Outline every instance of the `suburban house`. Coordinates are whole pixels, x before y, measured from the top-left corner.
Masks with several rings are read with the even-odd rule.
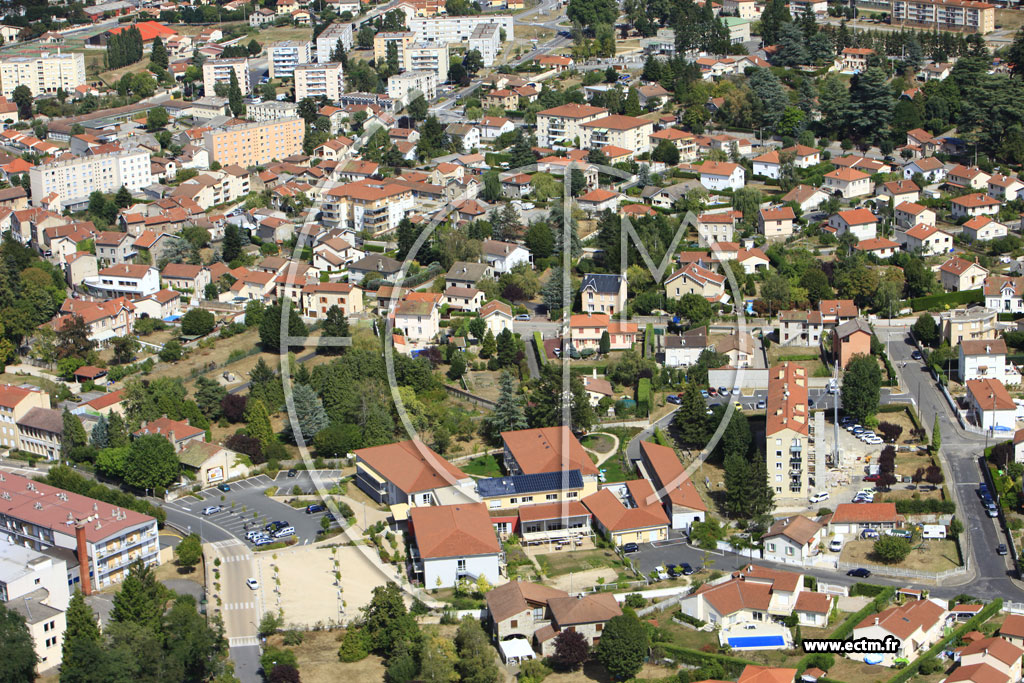
[[[788,203],[793,202],[799,206],[801,210],[805,213],[816,210],[823,203],[828,200],[829,195],[821,189],[807,185],[800,184],[782,197],[782,203]]]
[[[786,238],[793,234],[793,226],[796,216],[792,208],[787,206],[761,208],[758,215],[758,231],[768,239]]]
[[[414,576],[422,580],[422,585],[434,588],[452,588],[461,580],[475,581],[482,576],[493,586],[501,577],[502,550],[486,507],[480,503],[460,503],[453,505],[442,505],[412,508],[409,512],[408,528],[411,533],[410,562]]]
[[[704,522],[707,507],[690,478],[685,475],[685,469],[674,449],[645,441],[640,441],[640,466],[644,475],[651,483],[660,498],[672,529],[681,529],[688,530],[693,522]]]
[[[908,229],[920,224],[926,225],[934,227],[936,224],[936,216],[934,211],[914,202],[903,202],[898,204],[894,208],[894,216],[896,224],[904,229]]]
[[[1005,384],[1017,384],[1020,380],[1020,375],[1012,365],[1007,363],[1007,348],[1005,342],[1001,337],[993,340],[963,341],[958,345],[959,353],[959,374],[961,382],[977,379],[993,379]]]
[[[771,621],[774,617],[784,617],[792,614],[801,594],[805,591],[803,574],[794,572],[771,569],[755,565],[748,565],[727,578],[703,584],[680,601],[679,605],[683,613],[724,629],[741,624]]]
[[[622,322],[611,318],[609,314],[601,313],[572,314],[570,321],[570,336],[573,347],[580,351],[588,348],[596,350],[600,348],[600,340],[605,331],[609,334],[610,350],[623,350],[631,348],[637,341],[639,330],[638,322]]]
[[[1024,615],[1008,614],[999,629],[999,634],[1002,638],[1019,647],[1024,647]]]
[[[840,167],[824,175],[824,188],[834,195],[849,199],[856,197],[870,195],[872,189],[870,175],[852,168]]]
[[[946,291],[963,291],[981,288],[990,272],[975,261],[969,261],[959,257],[953,257],[941,265],[939,269],[940,282]]]
[[[994,198],[1002,200],[1009,200],[1019,197],[1018,193],[1024,188],[1024,184],[1017,178],[1000,174],[995,174],[989,180],[987,184],[987,193]]]
[[[438,336],[440,329],[440,309],[443,295],[438,293],[418,292],[407,292],[397,304],[394,311],[394,329],[402,331],[407,341],[417,344],[431,341]]]
[[[902,658],[912,661],[918,656],[937,642],[942,635],[947,611],[944,604],[930,600],[913,600],[901,605],[891,607],[877,614],[867,616],[861,623],[854,627],[852,639],[862,639],[883,640],[888,637],[895,638],[899,644],[897,652],[875,653],[848,653],[849,658],[861,661],[869,661],[886,666],[892,666],[896,658]]]
[[[627,292],[627,282],[625,276],[617,274],[588,274],[584,275],[580,288],[582,311],[590,313],[606,313],[613,315],[624,310],[626,306]]]
[[[488,264],[475,263],[460,261],[455,261],[445,277],[445,282],[446,286],[476,287],[481,280],[486,279],[493,279],[494,275],[493,268]]]
[[[905,179],[911,179],[917,174],[921,174],[927,182],[931,183],[942,181],[946,175],[946,171],[945,167],[941,161],[933,157],[925,157],[912,160],[903,166],[903,174]]]
[[[844,322],[836,327],[833,333],[833,348],[834,356],[842,368],[847,368],[854,355],[871,355],[871,341],[873,334],[870,325],[864,320],[859,318]]]
[[[348,270],[349,274],[349,282],[353,284],[359,284],[369,275],[375,273],[374,278],[378,277],[385,282],[394,283],[402,266],[400,262],[380,254],[369,254],[363,258],[349,264]]]
[[[904,232],[897,231],[896,235],[905,251],[914,252],[919,250],[925,256],[930,256],[945,253],[953,248],[953,239],[951,235],[933,226],[923,225],[917,225]]]
[[[962,236],[969,241],[987,241],[1004,237],[1008,234],[1008,230],[1007,226],[994,220],[985,214],[984,216],[976,216],[965,222],[962,226]]]
[[[779,152],[773,149],[752,159],[753,165],[753,175],[760,176],[772,179],[779,179],[782,165]]]
[[[668,299],[679,300],[684,294],[698,294],[713,302],[726,301],[728,297],[725,290],[726,282],[725,276],[714,272],[695,263],[691,263],[666,278],[664,285]]]
[[[495,275],[500,275],[508,272],[517,266],[523,264],[532,266],[532,256],[526,247],[513,243],[487,239],[482,242],[482,250],[485,261],[491,266]]]
[[[966,381],[968,414],[974,417],[977,426],[985,430],[1004,431],[1016,431],[1016,413],[1017,407],[1002,382],[995,379],[986,378]]]
[[[851,233],[859,240],[874,239],[877,235],[877,219],[869,209],[852,209],[839,212],[830,217],[829,224],[836,232],[836,236],[840,237],[847,233]]]
[[[730,162],[706,161],[698,168],[701,183],[707,189],[712,191],[728,189],[737,190],[745,185],[745,169],[738,164]]]
[[[880,503],[841,503],[837,505],[832,517],[828,522],[828,534],[843,535],[859,535],[863,529],[894,529],[904,520],[897,512],[894,503],[882,502]]]
[[[326,318],[328,311],[335,306],[347,317],[364,312],[363,295],[363,290],[348,283],[336,282],[306,284],[301,291],[301,310],[304,317],[317,320]]]
[[[355,450],[356,462],[355,484],[375,502],[391,506],[405,505],[410,507],[436,505],[440,500],[435,491],[451,487],[465,488],[472,486],[472,480],[463,472],[421,442],[406,441]]]
[[[741,249],[737,251],[735,261],[742,267],[744,274],[752,274],[766,270],[770,265],[770,261],[766,255],[760,248],[755,247],[750,249]]]
[[[607,485],[599,491],[584,498],[582,502],[593,515],[595,527],[617,546],[622,546],[628,543],[639,543],[665,540],[668,536],[669,519],[650,482],[645,479],[640,479],[617,484]]]
[[[1024,312],[1024,277],[989,276],[984,281],[983,287],[985,300],[985,308],[999,312]]]
[[[707,327],[701,327],[684,332],[679,335],[664,335],[663,340],[664,364],[669,367],[686,367],[696,363],[700,355],[707,346]]]
[[[742,212],[731,210],[727,211],[700,215],[697,224],[697,231],[698,237],[702,243],[707,244],[726,242],[732,242],[735,228],[738,220],[742,219]]]
[[[917,202],[920,197],[920,189],[916,183],[908,179],[889,181],[879,185],[876,189],[876,195],[890,199],[894,206],[906,202]]]
[[[795,310],[779,311],[778,317],[779,321],[777,333],[779,344],[784,345],[816,347],[820,344],[820,340],[823,327],[820,313],[816,311]]]
[[[608,210],[613,211],[617,211],[622,198],[621,194],[617,192],[600,188],[595,188],[577,198],[577,202],[580,208],[586,212],[591,213],[599,213]]]
[[[451,286],[446,289],[444,293],[444,304],[453,309],[476,313],[481,307],[485,297],[483,291],[473,288]]]
[[[173,445],[176,452],[180,453],[191,443],[195,441],[206,441],[206,430],[191,426],[187,421],[176,421],[165,416],[149,422],[143,421],[140,428],[132,435],[137,438],[144,435],[159,435],[164,437]]]
[[[1024,652],[1021,647],[1001,637],[990,637],[973,640],[959,650],[959,665],[946,680],[955,683],[983,681],[999,681],[999,683],[1010,683],[1021,679],[1021,659]]]
[[[475,488],[477,496],[491,510],[514,510],[528,506],[577,501],[594,491],[594,487],[585,483],[581,472],[575,468],[561,472],[546,472],[516,475],[506,475],[475,480]]]
[[[479,311],[479,315],[484,321],[487,327],[495,337],[503,331],[507,329],[511,332],[513,328],[513,318],[511,306],[495,299],[484,304]]]
[[[983,193],[975,193],[952,198],[951,203],[951,215],[955,221],[963,217],[975,217],[985,215],[997,215],[1002,205],[1000,201]]]
[[[958,164],[947,172],[945,184],[964,189],[983,190],[987,190],[988,181],[991,176],[980,169],[976,167],[968,167],[961,164]]]
[[[607,621],[623,612],[611,593],[596,593],[584,596],[571,596],[566,592],[538,584],[514,581],[492,589],[486,596],[491,633],[506,662],[517,652],[516,644],[524,641],[529,643],[543,656],[554,654],[554,640],[562,630],[571,630],[582,634],[590,647],[596,646]]]
[[[859,241],[854,247],[855,250],[872,255],[879,259],[884,260],[890,258],[897,253],[900,249],[899,243],[886,238],[879,238],[878,237]]]
[[[942,339],[946,340],[951,346],[955,346],[966,339],[978,340],[983,339],[996,339],[997,335],[995,325],[997,314],[995,310],[991,310],[986,307],[977,306],[969,309],[954,309],[940,313],[940,324],[942,332]]]
[[[764,548],[763,555],[764,559],[779,562],[802,564],[818,554],[818,549],[826,537],[826,525],[802,515],[798,515],[776,520],[762,539]]]

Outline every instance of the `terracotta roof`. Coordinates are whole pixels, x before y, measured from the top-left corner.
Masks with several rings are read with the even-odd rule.
[[[730,176],[740,166],[731,162],[705,161],[699,168],[700,173],[703,175]]]
[[[410,511],[410,523],[420,556],[425,559],[495,554],[500,553],[501,549],[485,505],[481,503],[421,507],[413,507]]]
[[[985,295],[999,296],[1004,289],[1010,289],[1014,296],[1019,296],[1024,289],[1024,277],[989,276],[985,279],[983,288]]]
[[[525,475],[542,472],[559,472],[565,469],[580,469],[584,475],[597,475],[598,470],[575,436],[567,426],[561,426],[501,432],[505,447]],[[563,441],[567,441],[568,451],[563,463]]]
[[[165,416],[144,424],[141,429],[137,430],[133,435],[137,436],[151,434],[158,434],[166,437],[170,440],[176,441],[180,441],[200,436],[205,436],[205,430],[192,426],[186,421],[173,420]]]
[[[1016,410],[1016,406],[1002,382],[991,378],[967,380],[967,391],[982,410],[996,410],[1011,411]]]
[[[974,265],[985,270],[981,265],[974,261],[969,261],[959,257],[953,257],[944,263],[940,268],[941,271],[950,273],[956,275],[961,275]]]
[[[999,629],[1000,635],[1024,638],[1024,615],[1008,614]]]
[[[118,277],[124,277],[141,278],[146,276],[150,269],[150,266],[139,264],[118,264],[102,269],[98,271],[100,275],[108,275]]]
[[[864,240],[860,240],[854,248],[860,251],[870,251],[886,249],[899,249],[899,243],[885,238],[871,238]]]
[[[833,600],[832,596],[822,593],[813,592],[805,590],[800,592],[794,607],[794,611],[807,612],[821,614],[828,614],[832,608]]]
[[[600,592],[581,597],[569,596],[549,599],[548,605],[554,621],[561,628],[576,625],[602,623],[622,614],[621,609],[612,593]]]
[[[960,347],[965,356],[1000,354],[1007,354],[1007,347],[1003,337],[991,340],[964,340],[960,342]]]
[[[939,160],[933,157],[925,157],[911,162],[907,165],[916,165],[920,170],[929,172],[941,169],[944,167],[943,163]]]
[[[611,115],[582,124],[583,127],[594,128],[600,128],[614,130],[629,130],[648,125],[653,125],[650,120],[632,116],[620,115]]]
[[[597,188],[577,198],[579,202],[605,202],[620,195],[616,192],[599,188]]]
[[[893,523],[898,521],[899,517],[894,503],[879,502],[881,503],[842,503],[837,505],[831,520],[831,524],[876,522]]]
[[[768,667],[753,665],[747,665],[738,678],[738,683],[793,683],[797,673],[797,669]]]
[[[1006,674],[987,663],[978,663],[975,664],[957,667],[945,680],[948,683],[959,683],[963,682],[976,683],[1009,683],[1009,678]]]
[[[590,518],[591,514],[580,501],[567,501],[566,505],[560,502],[545,503],[521,506],[518,510],[520,523],[539,520],[558,519],[566,516],[571,517],[585,517]]]
[[[511,581],[488,592],[485,597],[490,615],[495,622],[501,622],[536,606],[546,605],[549,599],[564,597],[569,595],[564,591],[540,584],[522,581]]]
[[[685,474],[685,469],[674,449],[645,441],[640,441],[641,454],[645,459],[645,463],[652,471],[647,474],[656,476],[662,487],[671,487],[666,492],[670,501],[675,505],[699,511],[706,511],[707,507],[693,483]]]
[[[929,600],[915,600],[902,605],[889,608],[875,615],[869,615],[855,628],[860,629],[876,625],[891,633],[902,640],[906,639],[919,629],[928,630],[936,621],[940,620],[945,612],[944,608]],[[863,504],[855,507],[863,507],[870,504]]]
[[[791,517],[776,520],[765,535],[765,538],[776,536],[784,536],[801,545],[807,545],[822,528],[822,524],[804,516],[798,515]]]
[[[892,195],[920,192],[920,188],[912,180],[907,179],[903,180],[890,181],[883,184],[883,187]]]
[[[805,435],[809,434],[809,411],[807,403],[807,373],[805,367],[792,363],[783,363],[769,369],[769,387],[766,402],[766,433],[769,437],[787,428]]]
[[[924,240],[939,232],[938,228],[935,226],[923,224],[918,224],[906,231],[906,235],[914,238],[918,240]]]
[[[465,479],[467,475],[425,445],[408,440],[400,442],[356,450],[357,457],[403,492],[407,494],[448,486],[454,481]]]
[[[950,202],[968,208],[973,208],[987,206],[1000,206],[1002,202],[983,193],[974,193],[954,198]]]
[[[503,302],[497,300],[493,300],[486,303],[480,310],[479,314],[481,318],[486,317],[495,312],[499,312],[511,316],[512,312],[511,307]]]
[[[784,207],[768,208],[764,208],[760,210],[761,218],[766,221],[795,220],[796,216],[792,208],[788,206],[782,206]]]
[[[850,182],[868,178],[868,175],[852,168],[846,167],[841,167],[832,171],[825,175],[826,178],[831,178],[846,182]]]
[[[996,637],[989,637],[971,643],[960,652],[961,656],[979,654],[990,655],[1004,664],[1011,666],[1020,661],[1024,651],[1019,647],[1002,638]]]
[[[641,479],[625,482],[633,506],[627,507],[611,488],[605,488],[583,499],[583,503],[606,529],[613,532],[662,526],[668,526],[669,520],[659,500],[654,495],[654,490],[649,481]]]
[[[589,105],[571,103],[538,112],[537,116],[550,116],[566,118],[583,118],[607,113],[608,109]]]
[[[700,595],[722,616],[730,615],[743,609],[753,609],[765,611],[769,608],[771,600],[771,587],[768,583],[750,582],[734,579],[715,586],[708,584],[701,585],[692,595]]]

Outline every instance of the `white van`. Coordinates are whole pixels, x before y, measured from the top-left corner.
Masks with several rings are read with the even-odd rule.
[[[923,525],[922,530],[922,537],[925,539],[946,539],[946,527],[943,525]]]
[[[828,491],[823,491],[812,495],[809,499],[811,503],[819,503],[827,500],[831,497]]]
[[[294,535],[295,533],[294,527],[288,526],[279,530],[274,534],[274,538],[282,538]]]

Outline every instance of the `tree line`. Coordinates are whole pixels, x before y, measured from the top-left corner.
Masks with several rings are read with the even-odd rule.
[[[107,68],[112,70],[133,64],[141,60],[144,55],[142,36],[138,28],[132,26],[108,37],[106,49],[106,62]]]

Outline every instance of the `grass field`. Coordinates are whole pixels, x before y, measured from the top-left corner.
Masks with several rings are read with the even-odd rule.
[[[503,474],[497,458],[490,455],[485,455],[474,458],[467,463],[460,466],[460,468],[464,473],[485,477],[497,477]]]
[[[272,27],[259,30],[254,36],[257,41],[265,46],[271,43],[290,40],[311,40],[312,34],[312,28],[304,27],[284,26],[286,27]]]
[[[1024,25],[1024,13],[1016,9],[996,9],[995,18],[995,23],[1002,26],[1005,30],[1015,30]]]
[[[104,82],[107,86],[112,87],[127,73],[140,73],[147,70],[149,62],[148,56],[133,64],[118,69],[106,71],[98,74],[98,78]],[[100,68],[102,68],[102,55],[99,61]],[[93,68],[95,68],[95,59],[94,64]]]
[[[961,559],[955,542],[951,540],[931,540],[915,547],[904,561],[898,566],[902,569],[929,572],[941,572],[961,566]],[[848,542],[843,549],[841,557],[842,561],[858,565],[880,564],[879,560],[873,555],[873,540],[858,540]]]
[[[593,450],[599,453],[605,453],[612,447],[614,443],[613,439],[606,435],[600,434],[593,434],[585,436],[580,443],[586,448]]]
[[[552,577],[594,569],[607,568],[620,569],[622,564],[617,554],[609,549],[595,549],[593,550],[542,554],[536,556],[536,561],[546,576]]]

